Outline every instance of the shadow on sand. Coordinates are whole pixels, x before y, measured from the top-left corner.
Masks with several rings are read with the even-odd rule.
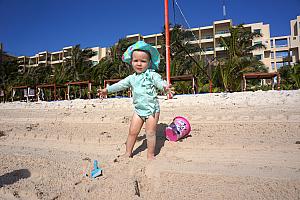
[[[166,140],[165,133],[164,134],[165,128],[169,125],[162,123],[161,123],[157,125],[156,142],[155,152],[155,156],[159,154],[162,148],[163,147]],[[134,156],[145,150],[146,150],[147,146],[147,141],[145,133],[144,135],[138,137],[137,140],[137,141],[141,141],[143,140],[142,144],[133,151],[132,156]]]
[[[29,170],[27,169],[18,169],[20,170],[15,170],[11,172],[5,174],[1,176],[0,177],[0,188],[4,186],[5,185],[9,185],[13,184],[21,179],[27,178],[31,176],[31,174]]]

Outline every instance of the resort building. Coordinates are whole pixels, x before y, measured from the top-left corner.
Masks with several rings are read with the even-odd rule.
[[[252,52],[255,57],[263,62],[270,72],[275,72],[282,66],[287,64],[292,65],[299,63],[300,43],[300,16],[297,16],[297,18],[290,21],[291,35],[286,36],[270,37],[270,25],[268,24],[259,23],[245,24],[244,26],[254,32],[261,33],[262,37],[256,38],[252,41],[253,44],[262,43],[266,48],[256,50]],[[211,24],[212,25],[189,29],[193,33],[193,37],[189,38],[191,44],[201,48],[201,52],[195,52],[193,56],[199,56],[204,59],[211,60],[216,57],[219,58],[225,55],[225,49],[220,44],[220,37],[230,37],[229,27],[233,25],[231,18],[226,20],[215,21]],[[31,57],[23,56],[18,57],[21,71],[26,67],[34,67],[38,65],[53,65],[64,62],[65,59],[70,56],[71,51],[73,47],[65,47],[61,50],[56,52],[40,52]],[[163,36],[160,32],[155,34],[147,35],[144,36],[140,34],[127,35],[126,38],[130,41],[134,42],[142,40],[156,47],[161,53],[162,49]],[[109,48],[92,47],[91,49],[97,54],[91,59],[95,65],[105,56],[109,55]]]
[[[300,41],[300,16],[297,16],[297,18],[290,21],[291,25],[291,35],[287,36],[274,37],[270,37],[270,28],[269,24],[258,23],[246,24],[243,26],[249,29],[253,32],[261,33],[262,37],[256,38],[252,41],[253,45],[259,43],[263,44],[266,48],[259,49],[252,52],[255,57],[263,62],[270,72],[275,72],[282,66],[287,64],[292,65],[299,63]],[[215,21],[212,25],[208,26],[189,29],[193,33],[193,37],[190,39],[190,43],[194,45],[200,46],[202,50],[194,53],[194,57],[198,55],[205,59],[212,60],[214,57],[219,58],[224,56],[225,50],[220,44],[220,37],[230,37],[229,27],[234,26],[231,19],[227,20]],[[161,41],[163,41],[162,33],[143,36],[140,34],[136,34],[125,36],[131,41],[137,41],[142,40],[153,45],[161,52]]]
[[[64,62],[67,58],[70,58],[73,46],[68,46],[70,47],[64,47],[62,50],[54,52],[50,52],[46,51],[37,53],[36,55],[28,57],[26,56],[19,56],[18,58],[19,66],[19,70],[21,71],[25,70],[25,67],[33,67],[47,65],[55,66],[56,64],[60,64]],[[106,52],[107,52],[106,48],[94,47],[90,48],[88,48],[95,52],[96,55],[89,59],[93,62],[94,66],[95,65],[104,57],[106,56]]]

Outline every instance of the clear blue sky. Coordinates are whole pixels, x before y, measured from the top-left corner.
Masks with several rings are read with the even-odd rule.
[[[164,0],[0,0],[0,40],[4,45],[4,50],[10,54],[18,56],[23,55],[32,56],[41,51],[60,51],[63,47],[80,44],[82,48],[98,46],[103,47],[107,47],[111,46],[121,38],[131,34],[140,33],[143,35],[147,35],[161,32],[164,22]],[[225,0],[226,6],[227,19],[232,19],[234,24],[263,22],[270,25],[271,31],[271,36],[275,36],[290,35],[290,20],[295,19],[297,15],[300,15],[300,0]],[[223,0],[211,0],[207,1],[197,0],[176,0],[183,12],[191,28],[212,25],[212,21],[223,19],[222,4]],[[175,13],[177,23],[180,23],[187,27],[177,7]],[[173,17],[172,0],[169,0],[170,6],[170,22],[174,23]]]

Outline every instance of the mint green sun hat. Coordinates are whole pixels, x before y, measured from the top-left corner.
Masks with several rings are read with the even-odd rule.
[[[151,69],[156,70],[158,70],[159,65],[160,61],[160,55],[157,49],[149,44],[148,44],[143,41],[139,41],[134,44],[128,47],[126,51],[124,53],[122,57],[122,61],[126,63],[131,64],[132,56],[132,52],[135,50],[140,50],[149,52],[151,56]]]

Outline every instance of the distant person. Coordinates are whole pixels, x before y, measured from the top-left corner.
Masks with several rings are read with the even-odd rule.
[[[160,112],[160,108],[156,88],[169,94],[173,92],[167,82],[163,80],[159,74],[154,71],[158,69],[160,61],[160,55],[157,49],[148,44],[143,41],[139,41],[129,47],[122,56],[122,60],[126,63],[131,64],[135,72],[135,73],[118,82],[103,89],[98,90],[100,97],[106,96],[107,94],[116,92],[131,88],[133,95],[133,102],[135,110],[132,118],[126,143],[126,151],[123,157],[132,157],[132,152],[138,135],[144,123],[145,124],[147,143],[147,159],[150,160],[154,159],[156,140],[156,130]]]

